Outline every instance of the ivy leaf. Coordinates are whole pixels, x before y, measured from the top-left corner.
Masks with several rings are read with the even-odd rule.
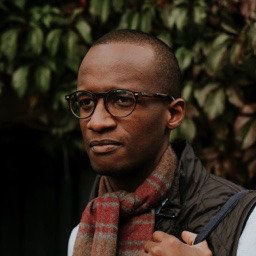
[[[44,37],[43,32],[39,27],[33,27],[29,33],[27,37],[27,41],[26,50],[35,54],[38,55],[42,52],[43,42]]]
[[[241,44],[239,43],[234,43],[230,51],[230,62],[234,65],[240,64],[241,63],[241,59],[243,48]]]
[[[49,29],[53,23],[54,18],[55,17],[49,14],[47,16],[46,14],[43,18],[42,16],[42,22],[45,26],[45,27]]]
[[[14,23],[24,25],[26,22],[26,20],[22,17],[14,15],[9,15],[7,18],[6,22],[9,23]]]
[[[88,23],[84,20],[78,20],[75,25],[75,27],[79,33],[88,44],[91,44],[92,40],[91,35],[91,28]]]
[[[60,44],[61,33],[62,33],[61,29],[55,29],[51,31],[50,31],[47,36],[46,39],[46,44],[45,42],[46,47],[49,51],[51,55],[51,56],[55,56],[59,48]]]
[[[30,21],[31,19],[30,25],[35,25],[39,23],[41,18],[42,18],[43,13],[42,12],[42,8],[37,6],[32,8],[31,7],[30,14]]]
[[[123,7],[124,5],[124,1],[122,0],[112,0],[112,5],[115,11],[118,12],[122,12]]]
[[[180,68],[183,70],[184,70],[189,67],[192,61],[193,57],[193,53],[189,50],[184,47],[180,47],[176,52],[175,54],[179,63]]]
[[[66,50],[67,58],[66,63],[67,65],[72,71],[77,72],[79,65],[80,60],[77,46],[78,36],[74,31],[70,30],[67,34],[66,36],[66,40],[64,41]]]
[[[172,29],[174,26],[175,25],[180,32],[186,24],[187,20],[187,9],[185,8],[181,8],[179,7],[173,8],[169,5],[167,5],[163,12],[161,16],[163,20],[167,27]]]
[[[10,29],[4,32],[3,33],[1,37],[1,43],[0,48],[2,53],[6,56],[9,61],[12,61],[14,58],[16,54],[17,50],[17,41],[20,30],[16,28],[12,29]]]
[[[187,83],[186,81],[182,90],[182,98],[187,101],[189,101],[192,95],[193,91],[193,82],[191,81],[187,81]]]
[[[83,13],[84,9],[80,7],[81,8],[78,8],[74,9],[72,13],[70,18],[72,21],[79,17],[82,13]]]
[[[223,33],[218,36],[216,38],[213,42],[212,47],[215,48],[219,47],[223,45],[226,45],[227,43],[230,39],[230,37],[226,34]]]
[[[77,49],[76,49],[78,37],[76,33],[74,31],[70,30],[69,30],[66,35],[64,42],[66,47],[66,52],[68,61],[71,60],[72,60],[76,53]]]
[[[29,67],[27,66],[23,66],[14,71],[14,72],[12,76],[12,86],[15,90],[17,94],[19,97],[23,97],[25,94],[27,90],[28,86],[28,77]]]
[[[200,5],[202,6],[195,6],[193,9],[193,19],[195,23],[199,25],[204,23],[206,19],[207,16],[206,11],[206,6],[204,5]]]
[[[118,27],[119,29],[128,28],[129,26],[130,21],[133,14],[134,13],[130,10],[127,10],[121,17]]]
[[[14,0],[16,1],[12,1],[15,6],[22,10],[24,9],[26,0]]]
[[[214,49],[210,52],[207,58],[207,60],[206,64],[209,72],[213,74],[214,72],[215,74],[217,70],[223,66],[221,64],[227,51],[227,47],[226,46],[222,46]]]
[[[252,25],[250,29],[248,34],[250,39],[252,48],[253,48],[254,54],[255,56],[256,54],[256,26],[254,25]]]
[[[186,6],[188,2],[188,0],[174,0],[175,7],[176,6]]]
[[[223,113],[225,109],[225,94],[223,89],[222,88],[218,88],[209,94],[207,97],[203,107],[204,111],[206,112],[209,119],[212,120]]]
[[[79,68],[80,63],[80,59],[78,55],[75,56],[67,62],[67,67],[75,73],[77,73],[77,72]]]
[[[228,47],[230,42],[231,42],[231,38],[227,35],[223,33],[222,33],[215,39],[211,46],[211,50],[208,54],[207,60],[206,64],[209,72],[211,73],[215,73],[216,71],[222,67],[222,62],[224,59]]]
[[[161,31],[159,35],[157,37],[164,42],[169,46],[171,47],[172,43],[173,43],[170,33],[169,33],[166,31]]]
[[[147,13],[142,14],[141,19],[141,23],[140,27],[142,31],[147,33],[150,32],[151,28],[152,16],[150,12],[145,12]]]
[[[177,18],[175,22],[178,30],[181,31],[182,31],[185,26],[187,22],[188,12],[188,10],[184,8],[179,8],[178,13],[178,14]]]
[[[139,25],[139,20],[140,16],[138,12],[134,13],[131,19],[130,28],[133,29],[137,29]]]
[[[240,108],[244,105],[243,92],[241,89],[233,86],[231,86],[226,89],[226,91],[227,97],[229,102],[238,108]]]
[[[253,120],[249,121],[249,123],[250,124],[246,133],[243,139],[242,146],[243,149],[249,148],[251,146],[256,142],[256,120]]]
[[[39,90],[40,92],[44,93],[48,91],[50,87],[51,73],[51,71],[49,67],[43,66],[38,66],[35,72],[35,80],[36,86]]]
[[[220,85],[216,83],[209,83],[211,84],[207,84],[205,87],[197,89],[198,90],[195,90],[194,94],[197,101],[200,107],[203,107],[206,101],[208,95],[215,89]]]
[[[237,28],[236,27],[235,28],[236,24],[229,24],[222,22],[221,25],[222,28],[229,33],[237,35],[239,33]]]
[[[192,50],[191,50],[193,53],[193,57],[195,58],[193,58],[195,63],[201,62],[202,56],[202,54],[205,44],[206,43],[200,40],[198,41],[194,44]]]
[[[91,0],[90,3],[89,12],[94,16],[100,16],[101,14],[102,5],[102,1],[105,1],[103,0]]]
[[[165,4],[165,5],[163,9],[160,13],[161,16],[160,16],[163,23],[166,27],[171,28],[174,26],[174,21],[173,17],[174,13],[172,11],[172,6],[169,4]],[[172,12],[172,15],[169,14]]]
[[[109,16],[110,12],[110,0],[102,0],[101,13],[101,20],[104,24],[106,22]]]
[[[41,60],[42,65],[49,67],[50,70],[54,72],[57,72],[56,60],[54,58],[50,58],[46,56],[43,58],[42,57],[42,62]]]

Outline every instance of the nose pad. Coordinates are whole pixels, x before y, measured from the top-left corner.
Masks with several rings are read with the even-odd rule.
[[[104,100],[102,98],[100,99],[99,99],[95,107],[93,114],[91,115],[87,124],[87,128],[96,131],[100,131],[108,129],[110,129],[116,126],[116,121],[114,117],[108,112],[105,106]]]

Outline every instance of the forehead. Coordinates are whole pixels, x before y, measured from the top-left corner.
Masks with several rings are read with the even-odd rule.
[[[102,44],[92,47],[88,52],[83,60],[78,73],[78,87],[82,89],[88,89],[83,87],[90,85],[97,85],[102,84],[115,86],[115,84],[123,84],[125,89],[126,83],[136,82],[138,84],[150,83],[154,78],[154,66],[155,54],[153,50],[150,46],[146,45],[141,46],[136,44],[126,43],[111,43],[107,44]],[[135,89],[134,87],[129,89]]]

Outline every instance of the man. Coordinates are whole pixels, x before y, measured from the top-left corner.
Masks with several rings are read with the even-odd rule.
[[[176,59],[168,46],[156,38],[138,31],[128,30],[118,30],[107,34],[95,42],[84,58],[79,69],[77,91],[66,96],[71,110],[79,120],[85,147],[93,169],[98,174],[90,201],[83,212],[79,226],[73,230],[69,243],[69,254],[77,256],[84,255],[102,255],[106,256],[123,255],[189,256],[210,255],[227,256],[234,255],[256,255],[248,251],[244,254],[244,250],[249,250],[247,244],[252,236],[247,236],[249,221],[255,224],[255,211],[248,217],[252,211],[256,201],[254,192],[246,192],[234,208],[207,236],[207,240],[194,245],[195,237],[214,216],[231,196],[243,190],[241,187],[221,178],[213,176],[206,172],[192,150],[191,146],[184,142],[169,145],[170,132],[181,124],[185,114],[185,103],[181,96],[181,75]],[[246,229],[242,230],[247,222]]]

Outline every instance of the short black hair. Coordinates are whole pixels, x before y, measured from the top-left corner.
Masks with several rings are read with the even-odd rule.
[[[176,98],[181,96],[181,72],[179,67],[178,62],[171,48],[165,43],[156,37],[150,34],[145,33],[141,31],[129,29],[121,29],[115,30],[109,32],[98,39],[92,44],[92,47],[102,44],[107,44],[119,42],[136,44],[140,45],[147,45],[152,47],[156,57],[155,62],[156,79],[164,91],[169,94]]]

